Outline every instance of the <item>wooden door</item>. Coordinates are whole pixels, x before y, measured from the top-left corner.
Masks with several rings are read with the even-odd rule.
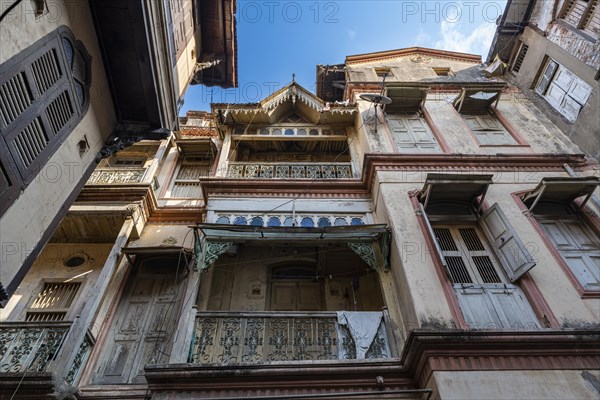
[[[271,288],[271,305],[270,309],[273,311],[322,311],[322,290],[320,282],[302,281],[283,281],[277,280],[272,283]]]
[[[144,365],[167,363],[172,336],[180,306],[179,291],[179,282],[175,282],[175,268],[166,268],[165,273],[148,273],[143,270],[130,279],[128,286],[118,306],[111,328],[104,347],[107,351],[100,356],[97,372],[94,379],[96,384],[111,384],[144,383]]]

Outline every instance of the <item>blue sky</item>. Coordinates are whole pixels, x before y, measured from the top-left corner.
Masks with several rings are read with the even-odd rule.
[[[235,103],[256,102],[289,83],[294,73],[297,82],[314,92],[316,64],[342,64],[347,55],[357,54],[416,46],[479,54],[485,59],[496,26],[495,21],[502,13],[507,0],[463,1],[348,0],[328,1],[303,0],[289,1],[263,1],[237,0],[238,70],[239,87],[235,89],[208,88],[198,85],[189,87],[180,115],[189,110],[209,110],[211,97],[213,102],[230,102]]]

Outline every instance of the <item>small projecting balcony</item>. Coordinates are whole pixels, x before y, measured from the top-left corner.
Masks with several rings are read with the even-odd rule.
[[[49,373],[54,372],[54,362],[63,351],[77,351],[74,361],[65,379],[69,384],[73,384],[84,366],[93,344],[88,335],[78,350],[73,349],[65,345],[64,341],[71,326],[72,322],[0,322],[0,380],[7,379],[14,374],[22,375],[28,373]]]
[[[195,320],[194,337],[188,362],[193,364],[208,365],[251,364],[262,364],[272,362],[365,359],[391,358],[388,330],[390,326],[387,310],[382,312],[206,312],[198,312]]]

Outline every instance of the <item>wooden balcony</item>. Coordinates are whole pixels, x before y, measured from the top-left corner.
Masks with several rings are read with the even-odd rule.
[[[352,168],[350,163],[266,163],[244,162],[230,162],[228,168],[227,176],[233,178],[249,178],[272,179],[344,179],[353,178]]]
[[[285,313],[279,312],[200,312],[196,315],[194,337],[188,362],[201,365],[260,364],[272,362],[314,361],[319,360],[380,359],[391,358],[388,330],[390,326],[386,311],[358,313],[371,322],[372,340],[368,340],[369,344],[362,343],[362,350],[356,346],[352,331],[358,331],[349,328],[350,324],[339,324],[336,312]],[[358,330],[365,331],[370,329],[363,324]]]
[[[71,326],[72,322],[1,322],[0,327],[0,380],[9,379],[11,375],[16,374],[20,376],[27,373],[53,373],[53,362],[62,351],[76,351],[66,346],[63,342]],[[70,385],[74,383],[86,361],[93,344],[91,337],[86,337],[82,345],[78,350],[77,356],[67,375],[66,380]]]
[[[96,168],[86,183],[88,185],[99,185],[112,184],[117,185],[135,183],[141,183],[144,178],[146,172],[146,168]]]

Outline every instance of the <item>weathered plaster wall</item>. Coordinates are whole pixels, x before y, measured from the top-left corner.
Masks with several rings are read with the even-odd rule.
[[[510,72],[507,76],[508,80],[517,86],[530,101],[530,103],[523,102],[528,108],[546,127],[553,125],[552,133],[558,128],[587,154],[600,160],[600,126],[598,122],[597,110],[600,109],[600,83],[594,79],[599,67],[587,65],[573,56],[570,49],[561,47],[531,28],[526,28],[521,37],[521,41],[529,46],[527,54],[518,73]],[[579,115],[574,123],[569,122],[542,97],[535,92],[534,87],[545,60],[546,56],[554,60],[575,74],[581,79],[592,86],[592,93],[587,102],[581,110]],[[596,49],[592,53],[600,55],[600,51]]]
[[[4,62],[48,33],[63,25],[69,26],[77,39],[83,42],[92,59],[92,82],[90,92],[90,105],[86,115],[16,201],[0,220],[0,236],[2,243],[0,262],[0,279],[5,286],[10,282],[27,256],[36,245],[54,217],[64,205],[65,201],[82,179],[85,171],[90,164],[94,164],[94,158],[113,129],[115,119],[110,91],[107,82],[88,3],[84,1],[48,3],[49,12],[36,19],[32,9],[35,3],[31,1],[23,1],[1,22],[0,33],[2,40],[2,50],[0,54],[0,62]],[[90,147],[80,158],[77,143],[85,137]]]
[[[81,244],[77,243],[59,244],[50,243],[44,249],[7,304],[6,308],[0,310],[0,320],[25,320],[25,310],[42,289],[44,280],[55,282],[61,282],[78,281],[82,282],[79,292],[72,305],[65,319],[67,321],[73,320],[79,313],[84,306],[112,246],[111,244]],[[89,259],[82,265],[75,268],[69,268],[64,265],[65,260],[76,254],[85,254]]]
[[[378,277],[375,272],[368,272],[368,267],[342,243],[340,248],[310,246],[295,242],[278,244],[248,245],[238,244],[210,267],[210,295],[201,294],[200,303],[207,302],[207,311],[270,311],[271,291],[271,270],[273,266],[301,264],[318,265],[321,269],[322,300],[324,311],[350,310],[367,311],[380,311],[383,303]],[[335,257],[331,258],[330,254],[339,254],[345,252],[344,260],[350,260],[343,265],[335,262]],[[353,270],[359,280],[358,289],[352,294]],[[209,285],[207,282],[202,291],[206,293]]]
[[[433,263],[433,250],[426,244],[424,234],[418,224],[418,218],[410,203],[408,193],[413,190],[419,190],[423,187],[428,171],[410,171],[400,172],[387,171],[379,173],[378,195],[381,199],[378,203],[376,215],[378,222],[387,222],[392,230],[392,272],[399,287],[399,304],[407,330],[419,327],[422,321],[439,321],[450,322],[452,318],[448,304],[443,294],[441,282]],[[597,323],[600,319],[600,310],[597,299],[582,299],[537,232],[511,196],[514,192],[533,189],[543,177],[567,175],[558,173],[518,171],[469,171],[469,174],[494,174],[494,183],[489,187],[486,200],[490,206],[497,202],[538,264],[529,272],[560,324],[571,321],[582,324]]]
[[[600,381],[600,371],[562,370],[525,371],[446,371],[434,372],[429,384],[437,388],[431,399],[450,400],[454,399],[459,400],[479,399],[500,400],[509,399],[536,400],[597,399],[600,394],[597,388]]]

